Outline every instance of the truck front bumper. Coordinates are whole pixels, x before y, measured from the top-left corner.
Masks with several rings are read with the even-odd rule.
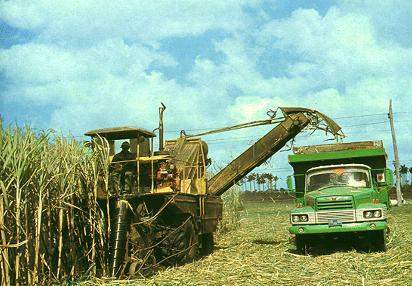
[[[352,232],[356,232],[376,230],[385,230],[387,227],[387,221],[369,221],[367,222],[343,223],[338,226],[330,226],[326,224],[294,225],[289,228],[289,232],[292,234],[312,234],[333,233]]]

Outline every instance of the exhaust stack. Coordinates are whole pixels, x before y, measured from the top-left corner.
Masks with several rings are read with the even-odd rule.
[[[163,113],[166,108],[166,107],[162,102],[161,105],[159,108],[159,128],[158,126],[159,134],[159,151],[162,152],[164,148],[164,134],[163,117]]]

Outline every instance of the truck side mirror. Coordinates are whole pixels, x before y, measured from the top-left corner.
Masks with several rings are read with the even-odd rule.
[[[393,186],[394,181],[393,178],[393,173],[391,169],[387,168],[385,170],[385,180],[387,185],[389,186]]]
[[[392,171],[388,168],[387,168],[381,173],[377,173],[377,180],[378,186],[392,186],[393,184],[393,175]]]
[[[287,178],[287,186],[290,192],[294,192],[295,191],[294,182],[294,177],[291,175],[290,174]]]

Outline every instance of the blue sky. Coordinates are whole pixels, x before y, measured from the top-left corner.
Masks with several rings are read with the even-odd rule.
[[[389,99],[393,99],[402,162],[412,167],[412,153],[408,143],[411,131],[412,51],[412,2],[395,0],[371,1],[233,1],[107,1],[69,1],[1,1],[0,7],[0,113],[7,123],[28,124],[38,129],[52,128],[66,135],[81,136],[86,130],[107,126],[130,125],[153,129],[157,123],[157,107],[161,101],[167,105],[166,118],[167,138],[174,138],[181,129],[204,129],[264,118],[267,109],[279,106],[299,106],[315,108],[336,119],[348,136],[346,141],[367,140],[384,140],[392,161],[392,153],[387,113]],[[264,128],[217,135],[209,138],[211,155],[217,164],[222,165],[249,145],[268,128]],[[278,172],[282,178],[289,172],[286,161],[287,151],[273,157],[261,170]],[[297,139],[296,145],[320,143],[325,139],[321,133],[310,137],[303,135]]]

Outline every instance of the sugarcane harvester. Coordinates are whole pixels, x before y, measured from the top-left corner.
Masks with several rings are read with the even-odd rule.
[[[341,129],[332,119],[317,111],[304,108],[279,108],[282,114],[278,118],[273,110],[268,111],[269,119],[251,122],[209,131],[195,135],[189,135],[182,131],[179,139],[163,141],[163,113],[166,107],[162,104],[159,110],[159,150],[154,153],[153,146],[154,133],[141,129],[126,127],[93,130],[84,134],[92,137],[93,144],[105,144],[109,150],[111,162],[108,188],[100,193],[100,206],[106,217],[110,230],[109,253],[110,274],[117,277],[124,276],[132,276],[138,273],[149,272],[162,263],[168,265],[190,261],[199,255],[209,254],[213,249],[213,235],[222,216],[222,200],[220,196],[228,190],[255,168],[264,163],[304,129],[320,129],[337,137],[342,135]],[[208,180],[206,175],[209,162],[207,144],[199,137],[210,134],[271,124],[277,125],[226,166]],[[119,140],[129,140],[130,151],[124,150],[124,157],[115,155],[115,143]],[[128,144],[124,143],[121,147],[127,150]]]

